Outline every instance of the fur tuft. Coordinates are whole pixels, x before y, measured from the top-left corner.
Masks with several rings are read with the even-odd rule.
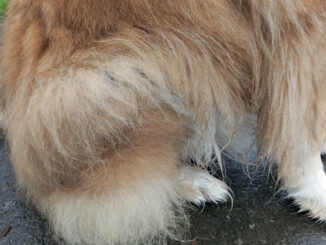
[[[172,177],[165,177],[146,184],[134,188],[125,189],[117,193],[116,191],[104,191],[99,195],[80,193],[55,193],[41,203],[41,211],[49,217],[52,226],[58,237],[63,237],[68,244],[108,244],[112,245],[119,244],[165,244],[167,237],[171,239],[182,239],[185,232],[188,226],[188,221],[183,209],[184,202],[178,195],[177,185]]]

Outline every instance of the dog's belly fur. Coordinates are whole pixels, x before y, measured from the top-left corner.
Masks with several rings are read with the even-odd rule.
[[[301,208],[308,211],[311,216],[322,221],[326,220],[326,179],[319,154],[325,151],[326,133],[325,125],[326,117],[326,3],[322,0],[283,1],[207,0],[154,1],[76,0],[11,0],[8,15],[5,22],[1,66],[2,77],[0,89],[4,116],[2,124],[7,137],[18,186],[32,203],[48,218],[55,233],[69,244],[164,244],[167,238],[179,239],[180,227],[187,227],[188,223],[184,209],[185,201],[201,204],[207,201],[215,202],[226,201],[230,195],[226,184],[210,175],[203,167],[211,167],[217,160],[222,168],[221,153],[237,157],[250,142],[249,134],[253,133],[260,153],[277,164],[279,180]],[[187,164],[192,159],[199,167]],[[254,115],[254,123],[249,122]]]

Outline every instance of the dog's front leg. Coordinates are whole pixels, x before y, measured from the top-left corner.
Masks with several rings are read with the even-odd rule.
[[[253,6],[255,11],[257,23],[265,23],[257,26],[255,31],[261,45],[262,54],[261,79],[259,80],[260,92],[258,107],[257,138],[265,156],[269,156],[278,164],[278,177],[287,191],[289,196],[293,197],[302,210],[307,210],[312,217],[322,220],[326,220],[326,179],[320,155],[323,150],[323,146],[326,141],[326,132],[325,128],[326,116],[326,71],[325,66],[326,48],[325,44],[326,28],[318,25],[324,21],[323,4],[316,4],[313,8],[297,1],[254,1]],[[278,13],[281,9],[291,9],[281,17]],[[310,15],[301,15],[305,11]],[[307,23],[311,23],[308,28]]]
[[[308,156],[304,157],[301,159],[297,159],[297,161],[292,164],[288,164],[280,169],[280,173],[282,177],[283,183],[287,190],[289,197],[294,198],[300,209],[300,211],[309,211],[309,216],[316,218],[320,220],[326,220],[326,178],[323,167],[323,164],[320,157],[320,152],[316,152]]]

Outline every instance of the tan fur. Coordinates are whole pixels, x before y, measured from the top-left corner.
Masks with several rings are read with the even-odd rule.
[[[0,90],[4,107],[3,127],[7,136],[18,185],[32,202],[49,218],[55,231],[69,243],[124,244],[151,243],[156,236],[156,243],[163,243],[167,235],[173,238],[172,232],[178,223],[178,215],[183,219],[181,185],[178,181],[179,169],[188,159],[193,159],[201,166],[211,166],[217,158],[221,166],[221,150],[231,154],[238,151],[229,139],[242,138],[239,131],[252,115],[257,115],[256,141],[263,154],[279,164],[279,177],[290,192],[297,193],[300,187],[292,183],[301,176],[299,169],[306,164],[302,159],[310,159],[310,154],[319,154],[326,140],[325,120],[326,92],[326,3],[322,0],[254,0],[181,0],[177,1],[131,0],[120,1],[108,0],[11,0],[4,28],[4,40],[1,63],[2,79]],[[312,207],[309,200],[298,196],[299,204],[310,211],[315,218],[326,219],[326,209]]]

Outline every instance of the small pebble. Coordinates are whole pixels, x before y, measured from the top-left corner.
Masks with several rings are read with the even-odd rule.
[[[243,241],[240,237],[236,242],[237,245],[243,245]]]

